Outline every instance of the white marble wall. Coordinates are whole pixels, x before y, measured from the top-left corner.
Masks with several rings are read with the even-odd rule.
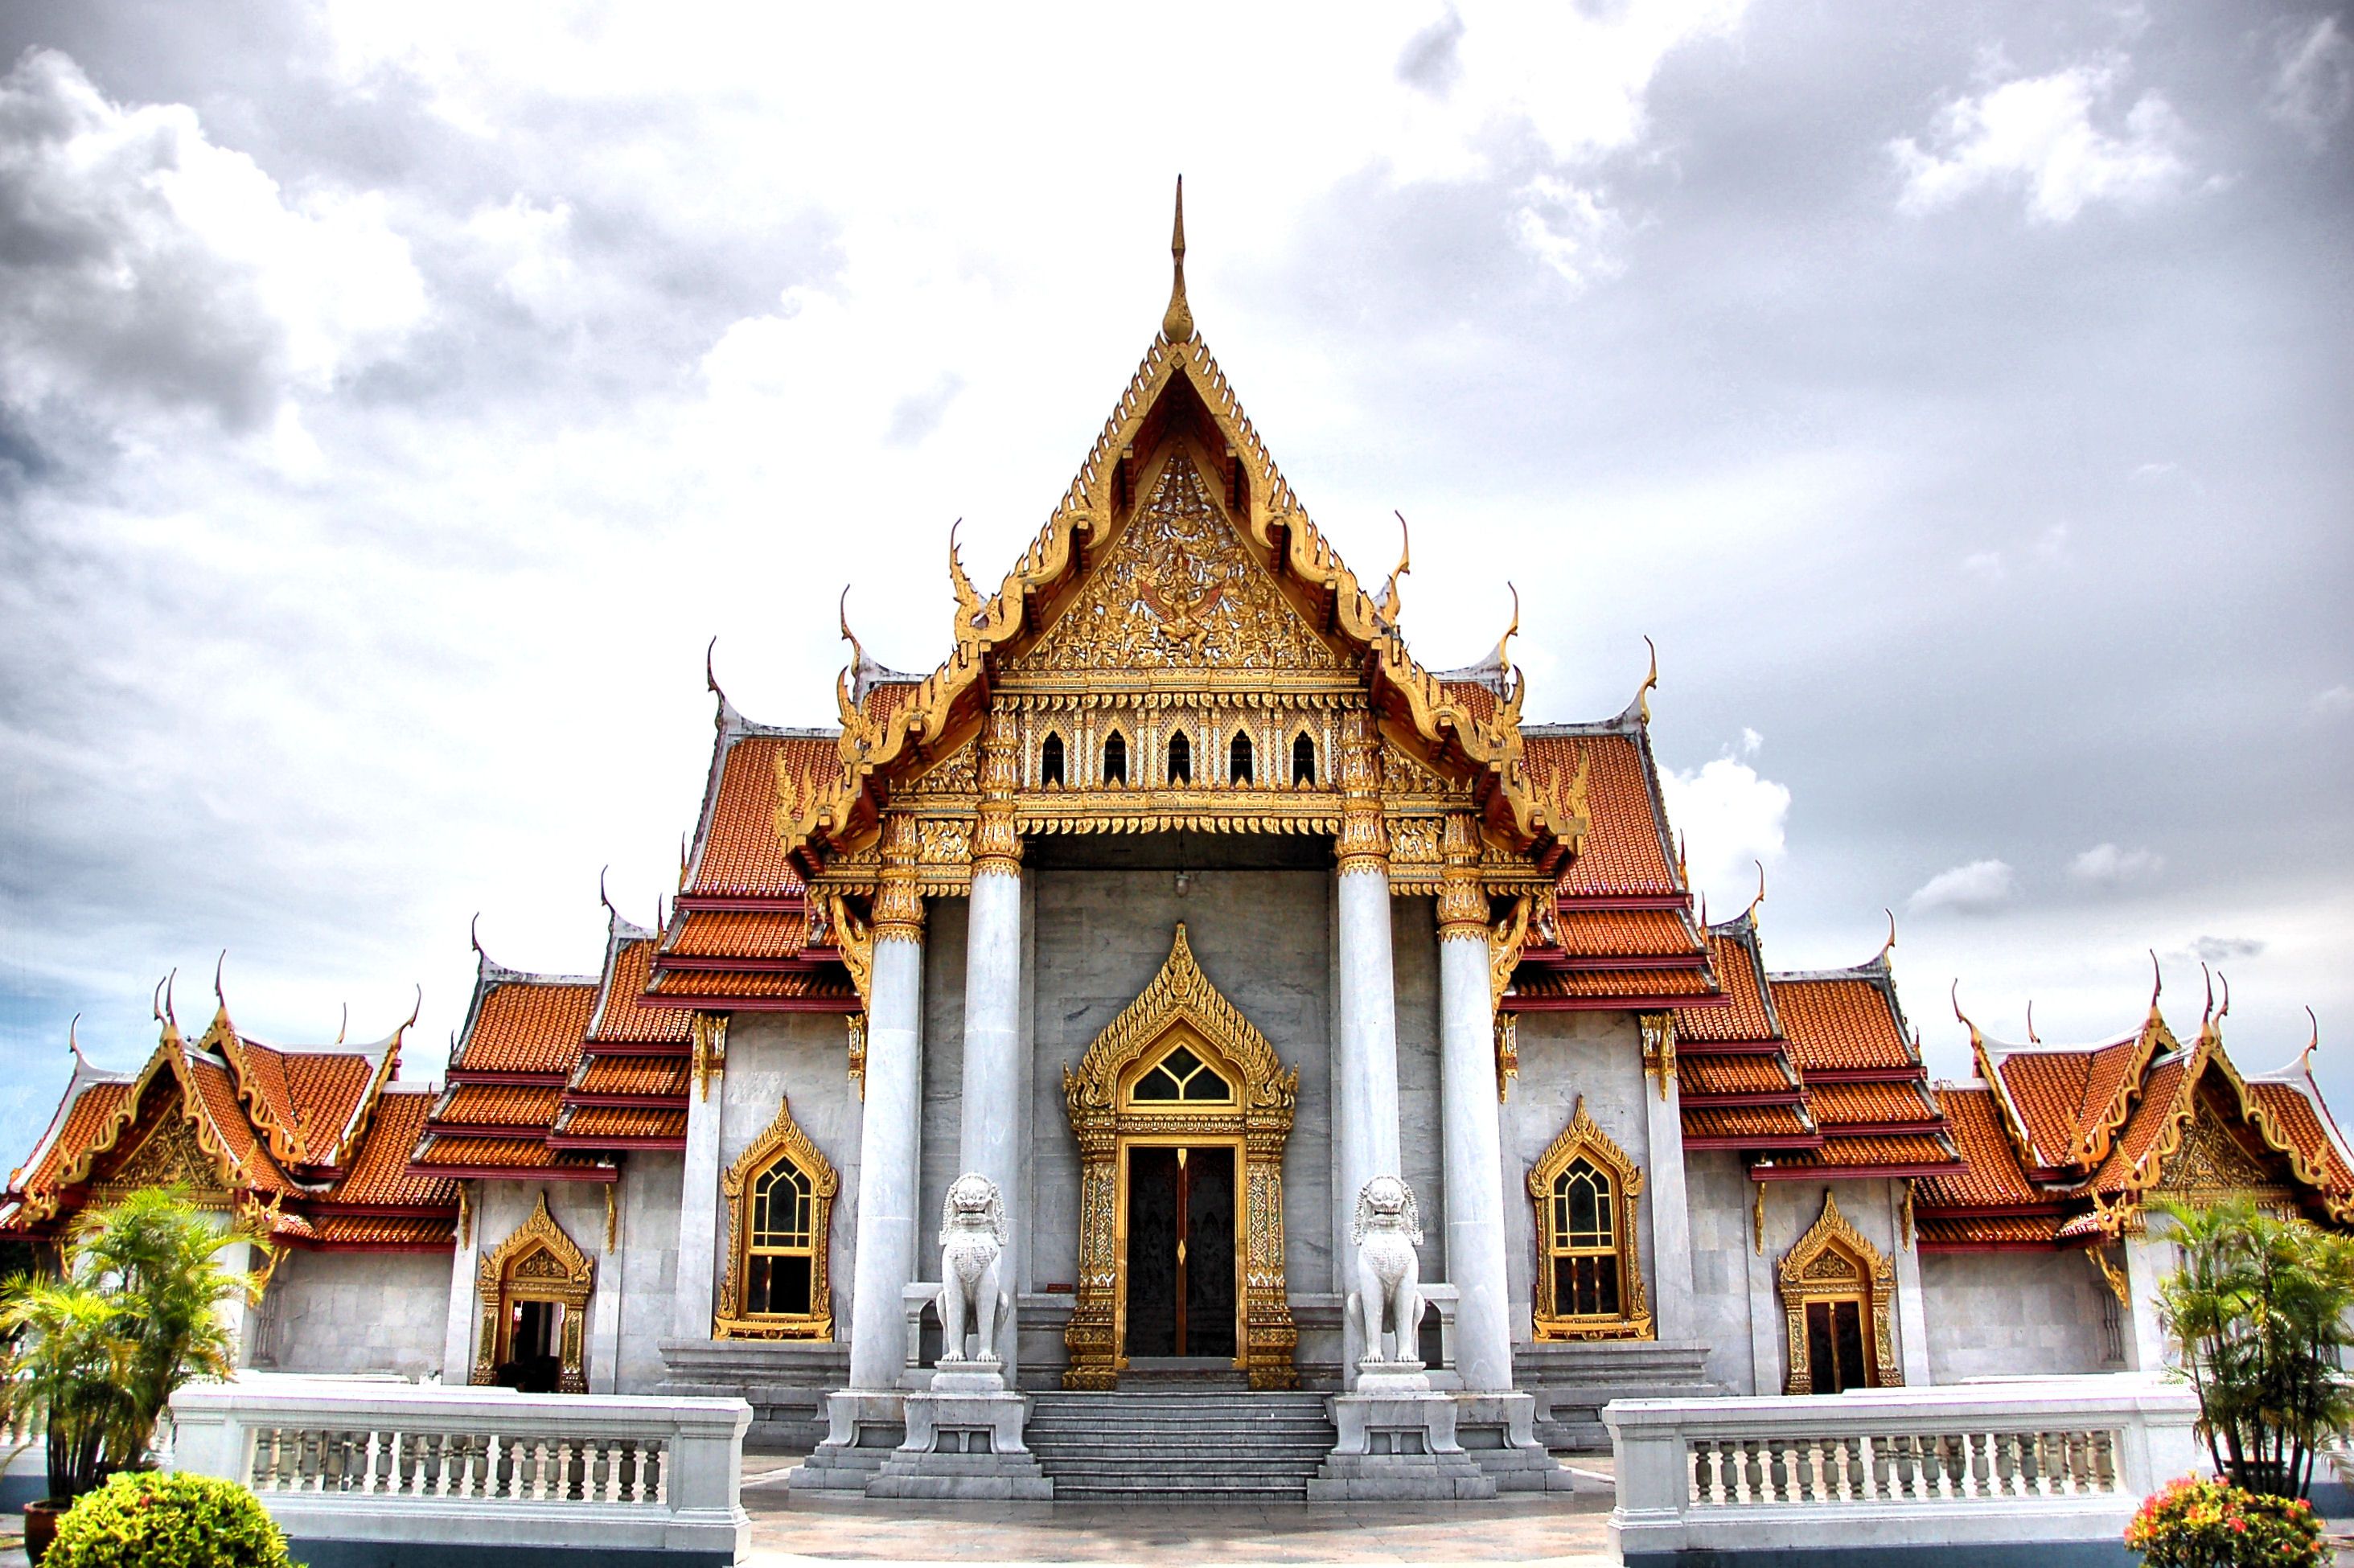
[[[1437,939],[1434,897],[1394,897],[1392,902],[1393,960],[1396,1032],[1401,1171],[1416,1195],[1425,1240],[1417,1252],[1424,1279],[1447,1280],[1445,1244],[1447,1205],[1445,1190]]]
[[[636,1152],[628,1156],[617,1198],[616,1250],[599,1256],[599,1289],[620,1292],[611,1391],[623,1393],[648,1393],[666,1375],[658,1344],[670,1336],[684,1156],[678,1152]],[[592,1377],[592,1387],[605,1386]],[[601,1227],[595,1240],[602,1243]]]
[[[1525,1184],[1528,1173],[1574,1116],[1581,1095],[1594,1121],[1648,1174],[1652,1165],[1643,1095],[1647,1090],[1638,1027],[1632,1013],[1551,1012],[1522,1014],[1517,1030],[1520,1073],[1502,1108],[1507,1260],[1515,1339],[1525,1343],[1532,1333],[1532,1289],[1537,1254],[1535,1212]],[[1648,1287],[1658,1278],[1649,1219],[1647,1196],[1636,1204],[1638,1254]]]
[[[726,1074],[718,1093],[724,1097],[718,1170],[722,1175],[772,1125],[780,1097],[789,1097],[794,1119],[836,1169],[840,1181],[830,1224],[829,1277],[838,1338],[848,1338],[854,1253],[861,1101],[847,1071],[847,1025],[842,1014],[797,1013],[736,1013],[729,1027]],[[730,1224],[716,1184],[708,1196],[715,1217],[714,1301],[723,1270]]]
[[[2102,1299],[2109,1294],[2088,1259],[2073,1253],[1930,1253],[1921,1257],[1932,1366],[1937,1383],[1957,1383],[1973,1377],[2028,1372],[2062,1374],[2120,1370],[2125,1362],[2105,1359]]]
[[[273,1275],[262,1312],[264,1325],[258,1363],[271,1370],[312,1373],[391,1372],[419,1380],[440,1369],[451,1266],[448,1254],[387,1254],[291,1251],[281,1257]]]
[[[1752,1353],[1756,1384],[1749,1391],[1762,1395],[1780,1393],[1787,1376],[1786,1316],[1776,1283],[1783,1258],[1822,1215],[1826,1192],[1835,1192],[1840,1215],[1874,1247],[1896,1264],[1900,1291],[1907,1270],[1897,1251],[1902,1183],[1882,1179],[1865,1181],[1773,1181],[1766,1182],[1764,1255],[1750,1255]],[[1894,1330],[1900,1366],[1906,1361],[1903,1302],[1898,1303]]]
[[[1731,1151],[1702,1150],[1686,1153],[1687,1193],[1690,1206],[1694,1287],[1694,1336],[1710,1346],[1705,1376],[1728,1393],[1757,1393],[1751,1332],[1750,1286],[1754,1253],[1751,1231],[1753,1190],[1740,1158]]]

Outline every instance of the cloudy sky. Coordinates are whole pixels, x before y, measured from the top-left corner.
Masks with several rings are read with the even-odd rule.
[[[433,1076],[470,983],[469,917],[504,963],[579,970],[599,953],[598,870],[641,920],[672,885],[709,755],[704,643],[740,707],[769,722],[829,722],[837,592],[878,658],[922,670],[945,651],[950,521],[979,577],[1003,569],[1059,494],[1161,317],[1171,175],[1185,173],[1195,315],[1299,491],[1361,573],[1387,568],[1402,509],[1418,530],[1405,624],[1426,662],[1468,663],[1495,641],[1520,585],[1533,718],[1588,719],[1623,706],[1659,642],[1656,735],[1712,909],[1737,910],[1766,863],[1768,953],[1783,968],[1866,959],[1897,912],[1899,977],[1940,1072],[1966,1067],[1947,985],[1996,1033],[2085,1038],[2138,1017],[2157,948],[2179,1027],[2196,1022],[2201,956],[2232,975],[2235,1056],[2274,1066],[2321,1017],[2324,1081],[2354,1107],[2354,20],[2341,5],[1675,0],[1278,9],[950,9],[173,3],[0,8],[0,1165],[21,1157],[64,1081],[69,1016],[96,1061],[127,1067],[151,1049],[150,987],[176,965],[184,1014],[203,1013],[218,950],[240,1022],[269,1038],[380,1035],[425,991],[406,1076]]]

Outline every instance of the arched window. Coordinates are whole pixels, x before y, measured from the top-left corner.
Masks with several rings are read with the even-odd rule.
[[[1171,784],[1189,783],[1193,780],[1189,738],[1182,732],[1172,736],[1169,743],[1167,757],[1167,779]]]
[[[721,1186],[729,1213],[730,1243],[714,1330],[716,1338],[831,1338],[832,1312],[828,1264],[832,1202],[838,1188],[837,1173],[793,1120],[787,1102],[780,1099],[773,1123],[726,1171]]]
[[[1534,1202],[1539,1253],[1533,1318],[1539,1340],[1649,1339],[1654,1330],[1636,1254],[1633,1202],[1642,1191],[1642,1173],[1585,1112],[1581,1099],[1571,1121],[1530,1172],[1527,1187]]]
[[[1130,1099],[1145,1103],[1204,1103],[1227,1105],[1235,1103],[1235,1090],[1223,1075],[1187,1045],[1182,1043],[1165,1054],[1133,1084]]]
[[[1115,733],[1104,742],[1102,779],[1106,784],[1117,783],[1125,787],[1128,781],[1127,743],[1121,735]]]
[[[1251,783],[1254,778],[1252,745],[1247,734],[1238,731],[1233,737],[1230,747],[1230,782],[1239,785]]]
[[[1059,787],[1065,783],[1065,745],[1059,734],[1048,733],[1041,747],[1040,780],[1042,787],[1051,786]]]
[[[1292,783],[1298,787],[1312,787],[1316,780],[1315,746],[1310,736],[1303,732],[1295,738],[1292,749]]]

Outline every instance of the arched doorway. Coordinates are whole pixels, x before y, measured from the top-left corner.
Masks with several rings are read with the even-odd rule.
[[[482,1315],[472,1384],[511,1386],[525,1392],[586,1393],[584,1348],[586,1310],[593,1286],[594,1264],[554,1222],[543,1192],[532,1215],[478,1264],[478,1287]]]
[[[1283,1069],[1269,1044],[1213,987],[1195,963],[1181,923],[1169,959],[1155,980],[1090,1045],[1077,1071],[1065,1070],[1066,1107],[1082,1158],[1078,1298],[1065,1339],[1071,1356],[1066,1388],[1110,1389],[1133,1356],[1225,1357],[1259,1389],[1297,1385],[1285,1269],[1281,1160],[1295,1110],[1298,1072]]]
[[[1785,1257],[1779,1270],[1779,1287],[1786,1312],[1787,1366],[1786,1394],[1835,1393],[1855,1387],[1902,1385],[1903,1379],[1895,1358],[1892,1320],[1894,1286],[1893,1265],[1846,1221],[1828,1190],[1821,1216]]]

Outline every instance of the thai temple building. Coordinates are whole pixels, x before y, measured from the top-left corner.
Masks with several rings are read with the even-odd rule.
[[[1414,1469],[1445,1496],[1549,1483],[1543,1449],[1603,1445],[1597,1409],[1617,1395],[1791,1393],[2155,1366],[2167,1353],[2155,1307],[2165,1249],[2143,1223],[2156,1202],[2241,1195],[2336,1226],[2354,1223],[2354,1161],[2306,1065],[2251,1077],[2227,1051],[2228,1002],[2147,1014],[2093,1045],[2007,1044],[1972,1029],[1973,1078],[1931,1083],[1886,945],[1845,969],[1776,971],[1761,905],[1712,925],[1698,910],[1664,805],[1649,727],[1657,671],[1615,716],[1538,723],[1506,639],[1472,668],[1425,668],[1400,630],[1402,563],[1377,588],[1341,561],[1289,486],[1193,323],[1179,220],[1175,282],[1160,331],[1044,526],[992,591],[975,587],[950,541],[949,652],[920,676],[854,654],[824,729],[757,724],[717,692],[711,766],[673,904],[647,928],[620,916],[576,974],[522,973],[479,953],[473,998],[438,1086],[399,1077],[407,1026],[369,1045],[270,1045],[240,1032],[226,999],[193,1039],[159,998],[160,1043],[134,1075],[77,1065],[49,1128],[7,1181],[5,1231],[52,1241],[82,1208],[162,1181],[263,1226],[277,1248],[267,1293],[241,1327],[251,1365],[570,1391],[742,1393],[767,1436],[817,1447],[806,1480],[906,1495],[1088,1494],[1093,1432],[1172,1397],[1200,1397],[1203,1420],[1297,1417],[1310,1461],[1286,1481],[1236,1468],[1235,1490]],[[1405,1255],[1423,1310],[1385,1353],[1380,1326]],[[991,1323],[965,1361],[948,1310]],[[992,1261],[950,1303],[972,1234]]]

